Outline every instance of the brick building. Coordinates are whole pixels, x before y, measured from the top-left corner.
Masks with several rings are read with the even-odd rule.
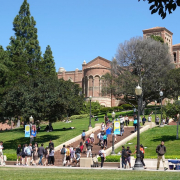
[[[66,71],[63,67],[59,68],[58,74],[58,78],[62,78],[65,80],[70,80],[75,83],[79,84],[82,89],[82,93],[85,95],[85,99],[88,100],[89,96],[92,96],[92,101],[99,101],[100,104],[105,106],[108,107],[117,106],[119,105],[119,101],[114,98],[114,97],[110,95],[102,96],[101,92],[102,84],[102,79],[101,77],[108,72],[110,72],[111,66],[111,61],[108,60],[102,57],[99,56],[87,63],[86,63],[85,59],[82,65],[82,70],[77,69],[74,71]],[[164,42],[168,44],[170,52],[173,56],[174,58],[174,62],[178,68],[180,65],[180,44],[172,45],[172,39],[173,33],[164,27],[154,27],[156,28],[152,28],[144,30],[143,31],[143,37],[146,38],[150,37],[151,35],[155,35],[160,36],[163,38]]]

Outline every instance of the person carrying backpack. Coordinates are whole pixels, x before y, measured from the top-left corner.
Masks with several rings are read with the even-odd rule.
[[[133,124],[135,128],[134,132],[136,132],[137,128],[137,116],[135,114],[134,119],[134,120]]]
[[[67,166],[69,166],[70,160],[70,148],[69,150],[70,146],[67,146],[66,152],[66,156]]]
[[[82,135],[82,139],[84,143],[85,141],[85,130],[83,130]]]
[[[65,166],[66,162],[66,149],[64,144],[62,150],[61,148],[62,161],[62,165]]]
[[[86,143],[86,153],[87,151],[88,145],[90,142],[90,138],[89,136],[86,140],[85,145]]]
[[[24,150],[25,154],[25,163],[28,167],[27,158],[30,157],[31,157],[31,150],[27,145],[26,143],[25,146]]]

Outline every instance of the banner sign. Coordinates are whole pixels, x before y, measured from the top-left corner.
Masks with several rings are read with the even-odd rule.
[[[114,124],[114,134],[120,134],[120,122],[119,121],[115,121]]]
[[[37,130],[36,129],[36,125],[32,125],[31,133],[31,137],[36,137]]]
[[[25,125],[25,137],[30,137],[30,125]]]

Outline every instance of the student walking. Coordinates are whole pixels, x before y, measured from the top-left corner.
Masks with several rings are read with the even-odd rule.
[[[48,166],[50,164],[54,166],[54,147],[51,147],[49,153],[49,159]]]
[[[161,141],[161,144],[157,146],[156,151],[157,155],[158,153],[157,164],[157,170],[159,170],[160,160],[162,160],[164,169],[166,171],[168,169],[165,165],[165,156],[164,156],[166,152],[166,147],[164,145],[164,141]]]
[[[21,148],[21,144],[19,144],[17,150],[17,164],[15,165],[20,165],[21,161],[21,154],[22,156]],[[18,161],[19,161],[19,162],[18,163]]]
[[[62,165],[65,166],[66,162],[66,154],[67,148],[66,150],[65,146],[64,144],[62,150],[61,148],[62,161]]]
[[[99,155],[101,158],[101,168],[103,168],[103,164],[106,159],[106,156],[105,147],[101,147],[103,148],[99,151]]]
[[[3,164],[3,150],[4,146],[3,148],[3,142],[1,140],[0,145],[0,162],[2,166]]]
[[[42,159],[45,152],[45,150],[43,146],[43,145],[42,143],[40,148],[39,146],[38,152],[40,159],[38,165],[41,165],[39,164],[44,165],[42,163]]]

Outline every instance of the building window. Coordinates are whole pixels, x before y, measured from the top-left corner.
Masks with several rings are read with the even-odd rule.
[[[176,63],[176,53],[174,53],[174,63]]]

